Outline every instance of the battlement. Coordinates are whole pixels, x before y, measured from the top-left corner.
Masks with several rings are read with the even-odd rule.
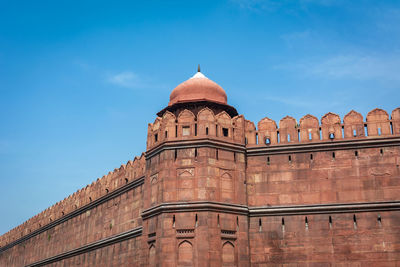
[[[344,116],[343,123],[338,114],[330,112],[321,117],[321,125],[315,116],[308,114],[302,117],[298,124],[295,118],[287,116],[279,121],[279,128],[275,121],[267,117],[259,121],[256,128],[253,122],[246,120],[245,134],[247,147],[260,146],[270,146],[283,144],[298,143],[329,141],[345,139],[356,139],[372,137],[385,137],[393,135],[400,135],[400,107],[392,110],[391,119],[386,111],[376,108],[368,113],[365,121],[360,113],[353,110]]]
[[[157,117],[154,122],[148,125],[148,129],[147,148],[148,150],[164,142],[178,140],[192,140],[198,138],[214,138],[244,144],[248,147],[259,146],[270,146],[282,144],[315,142],[339,140],[344,139],[358,139],[372,137],[384,137],[394,135],[400,135],[400,108],[394,109],[391,114],[391,119],[386,111],[376,108],[368,113],[365,121],[360,113],[353,110],[344,116],[343,123],[339,115],[330,112],[321,117],[321,124],[316,116],[308,114],[302,117],[298,123],[294,117],[287,116],[279,121],[279,128],[275,121],[267,117],[259,121],[256,127],[252,121],[245,120],[243,115],[236,116],[232,118],[226,112],[222,112],[215,114],[210,108],[204,108],[195,116],[190,110],[184,110],[176,117],[173,113],[167,112],[161,117]]]
[[[216,114],[209,108],[202,108],[197,114],[197,116],[192,112],[186,109],[180,112],[177,118],[173,113],[166,111],[162,117],[157,117],[154,122],[149,124],[148,127],[147,150],[157,146],[163,142],[179,140],[192,140],[198,138],[217,138],[225,141],[229,141],[244,144],[244,131],[245,121],[243,115],[236,116],[232,118],[229,114],[224,111]]]
[[[127,183],[145,175],[145,158],[144,153],[139,157],[135,157],[133,161],[131,160],[117,168],[90,184],[74,193],[26,221],[22,224],[11,230],[0,237],[0,248],[28,234],[45,226],[53,221],[63,217],[75,210],[88,204],[119,188]]]

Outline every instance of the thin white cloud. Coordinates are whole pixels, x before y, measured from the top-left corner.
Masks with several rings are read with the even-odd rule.
[[[303,76],[331,79],[342,79],[365,80],[397,81],[400,81],[400,77],[397,70],[400,69],[400,55],[382,56],[360,55],[338,55],[318,60],[284,64],[277,65],[274,68],[278,70],[288,70]]]
[[[142,80],[140,78],[136,73],[129,71],[124,71],[122,72],[117,73],[110,75],[109,75],[107,80],[108,82],[121,87],[129,88],[133,88],[133,89],[146,87]]]
[[[271,11],[275,11],[288,4],[292,5],[294,1],[288,0],[232,0],[230,1],[237,5],[243,9],[247,9],[253,11],[258,11],[262,10]],[[312,4],[324,6],[328,6],[340,4],[343,1],[339,0],[298,0],[298,5],[303,8],[306,8],[307,6]]]

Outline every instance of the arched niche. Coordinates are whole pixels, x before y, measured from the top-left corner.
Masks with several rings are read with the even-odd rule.
[[[191,243],[189,241],[185,240],[178,245],[178,266],[192,266],[193,264],[193,247]]]
[[[220,178],[221,188],[221,194],[222,200],[231,200],[233,199],[234,189],[234,182],[232,177],[228,172],[224,172],[221,176]]]
[[[176,126],[175,128],[176,122],[176,118],[174,114],[168,111],[166,112],[165,112],[162,118],[161,129],[161,140],[165,140],[173,138],[176,136]]]
[[[217,136],[222,137],[232,137],[232,118],[224,111],[223,111],[216,115],[217,126],[218,125],[216,128],[217,134]]]
[[[391,116],[393,130],[393,134],[400,135],[400,108],[397,108],[393,110]]]
[[[280,120],[279,125],[279,131],[280,143],[286,144],[284,143],[298,142],[298,135],[297,124],[296,120],[293,117],[287,116]]]
[[[389,135],[391,134],[389,116],[387,112],[381,109],[376,108],[368,113],[366,118],[367,126],[368,136],[384,136]]]
[[[278,143],[277,134],[277,125],[275,121],[267,117],[264,118],[258,122],[258,128],[259,142],[260,144],[269,145],[276,144]]]
[[[244,143],[244,136],[245,120],[243,116],[244,115],[237,115],[239,116],[235,116],[232,120],[233,130],[233,139],[241,143]]]
[[[353,110],[352,110],[347,114],[345,115],[343,120],[344,128],[344,138],[350,138],[365,137],[364,125],[363,116],[359,113]]]
[[[320,136],[319,123],[318,119],[314,116],[307,114],[300,119],[300,138],[301,142],[308,142],[320,140]]]
[[[151,203],[152,205],[156,203],[157,202],[158,194],[158,179],[157,175],[152,175],[154,176],[150,177],[151,191],[150,190],[151,197],[150,195]]]
[[[250,120],[245,120],[245,143],[249,145],[254,145],[257,143],[256,140],[256,135],[257,133],[256,128],[253,122],[249,121]]]
[[[148,259],[149,267],[156,267],[156,249],[154,245],[155,244],[151,244],[149,248],[149,257]]]
[[[178,119],[178,137],[190,137],[194,136],[194,128],[195,118],[194,114],[190,111],[185,109],[179,114]]]
[[[233,244],[229,241],[228,241],[224,243],[222,247],[222,262],[223,266],[234,266],[235,262],[235,249]]]
[[[216,119],[214,114],[212,110],[208,108],[203,108],[203,109],[199,111],[197,115],[198,131],[198,135],[203,136],[215,136],[215,129]]]
[[[326,140],[343,139],[342,135],[341,120],[339,116],[339,115],[330,112],[326,114],[321,118],[321,120],[322,140]]]

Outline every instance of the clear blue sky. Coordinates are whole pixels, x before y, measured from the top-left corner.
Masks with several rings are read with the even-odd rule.
[[[0,183],[1,187],[0,202],[0,235],[53,204],[145,151],[147,123],[154,121],[156,113],[167,105],[170,92],[174,87],[194,74],[200,62],[203,73],[221,85],[228,93],[228,102],[247,118],[256,122],[267,116],[277,121],[289,114],[298,119],[308,113],[320,117],[331,110],[342,117],[353,108],[364,115],[377,106],[390,112],[400,105],[400,1],[295,0],[159,1],[16,1],[0,0]]]

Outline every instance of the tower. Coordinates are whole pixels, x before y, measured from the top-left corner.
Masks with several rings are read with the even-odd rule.
[[[234,265],[245,266],[249,265],[249,255],[247,209],[245,182],[245,143],[244,128],[245,122],[243,116],[239,116],[235,108],[227,104],[227,95],[221,87],[201,73],[200,69],[193,77],[177,86],[171,93],[168,106],[158,113],[154,123],[148,125],[145,192],[143,206],[143,254],[150,266],[155,266],[162,262],[162,266],[230,266]]]

